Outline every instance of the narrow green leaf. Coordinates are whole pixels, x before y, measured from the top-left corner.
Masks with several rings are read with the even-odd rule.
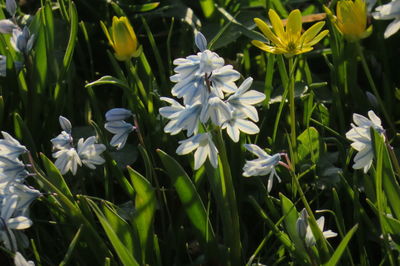
[[[180,164],[170,156],[161,150],[157,150],[157,152],[174,186],[187,215],[203,243],[209,243],[214,241],[214,233],[205,208],[203,203],[192,181],[186,173]]]
[[[129,8],[134,12],[147,12],[152,10],[158,7],[160,3],[161,2],[152,2],[154,3],[150,3],[139,5],[130,5]]]
[[[63,260],[60,262],[59,266],[63,266],[68,265],[69,262],[75,249],[76,245],[80,239],[81,233],[82,233],[83,225],[81,225],[73,238],[71,242],[65,255]]]
[[[148,180],[135,170],[128,166],[127,168],[134,188],[136,193],[135,202],[136,213],[134,220],[137,227],[138,232],[141,245],[142,257],[142,263],[145,264],[146,258],[146,251],[152,243],[153,237],[153,221],[156,208],[156,200],[154,188],[151,185]]]
[[[104,76],[99,79],[90,83],[89,83],[84,87],[89,87],[101,85],[109,85],[107,84],[115,85],[121,88],[126,90],[130,90],[129,86],[126,82],[111,76]]]
[[[337,265],[347,246],[352,237],[357,230],[358,228],[358,224],[356,224],[346,235],[343,239],[339,245],[336,249],[332,256],[326,264],[323,265],[327,266],[333,266]]]
[[[43,153],[40,153],[40,156],[47,174],[49,181],[61,191],[62,191],[64,195],[68,197],[71,201],[74,201],[73,196],[68,186],[60,172],[56,167],[51,160],[46,157]]]
[[[91,200],[87,198],[86,199],[96,215],[115,251],[123,264],[127,266],[139,266],[139,264],[132,255],[127,249],[119,238],[115,231],[113,229],[104,215],[101,211],[99,207]]]

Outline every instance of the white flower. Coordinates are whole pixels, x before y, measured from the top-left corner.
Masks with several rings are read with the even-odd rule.
[[[8,195],[3,199],[0,218],[0,237],[6,247],[11,250],[15,250],[17,248],[16,244],[16,240],[14,234],[11,229],[18,230],[22,230],[28,228],[32,225],[32,221],[28,218],[24,216],[13,217],[18,203],[18,195]]]
[[[111,146],[115,146],[117,150],[121,149],[125,146],[127,139],[129,135],[135,128],[133,125],[122,120],[117,120],[119,121],[113,121],[105,123],[104,128],[114,135],[111,140],[110,143]]]
[[[123,120],[129,118],[131,115],[132,117],[132,112],[130,110],[122,108],[114,108],[108,111],[107,111],[105,115],[106,119],[108,122],[113,121]]]
[[[400,0],[395,0],[389,3],[376,7],[375,12],[371,13],[374,18],[374,19],[381,20],[389,20],[394,19],[387,27],[385,31],[384,36],[386,38],[388,38],[397,32],[400,28]]]
[[[99,155],[106,150],[106,149],[105,145],[101,144],[96,144],[96,138],[97,137],[93,136],[88,138],[84,141],[81,137],[78,142],[77,147],[78,154],[83,164],[92,169],[96,169],[95,165],[100,165],[104,163],[106,161]]]
[[[28,54],[29,52],[32,48],[35,36],[33,35],[35,34],[30,34],[29,28],[25,26],[23,30],[22,30],[18,28],[12,30],[12,36],[10,40],[10,42],[13,47],[16,51],[21,53]]]
[[[177,154],[182,155],[187,154],[195,150],[194,159],[195,163],[194,168],[196,170],[200,168],[204,163],[208,156],[210,162],[215,169],[218,164],[218,151],[215,145],[212,140],[210,133],[202,133],[193,136],[190,138],[179,142],[180,144],[176,151]]]
[[[10,157],[0,156],[0,173],[4,175],[9,178],[20,181],[24,179],[28,174],[28,172],[25,168],[25,166],[22,161],[21,161],[17,158],[12,159],[8,158]]]
[[[253,81],[253,80],[250,76],[242,83],[236,92],[227,99],[227,103],[235,110],[244,114],[249,118],[255,122],[259,121],[258,120],[258,114],[256,109],[253,105],[263,102],[266,96],[263,93],[253,90],[248,91]]]
[[[35,263],[32,261],[28,261],[23,257],[21,253],[17,252],[16,253],[14,257],[14,262],[15,266],[35,266]]]
[[[28,151],[25,146],[22,145],[15,139],[9,134],[6,132],[2,131],[3,139],[0,140],[0,155],[6,157],[10,159],[14,159],[18,157],[22,154],[27,152]]]
[[[274,177],[276,177],[280,183],[282,181],[276,172],[275,166],[279,164],[281,158],[279,153],[272,155],[272,156],[268,154],[263,150],[256,145],[252,144],[244,144],[245,148],[252,153],[258,157],[258,158],[250,161],[246,161],[246,162],[243,168],[243,176],[247,177],[254,176],[260,176],[269,175],[267,186],[267,191],[270,192],[272,188],[273,182]]]
[[[226,65],[213,71],[209,79],[211,83],[211,90],[222,99],[224,96],[223,92],[230,94],[235,92],[237,89],[235,82],[236,81],[240,78],[240,74],[238,71],[234,70],[232,65]]]
[[[207,41],[203,34],[199,32],[195,36],[195,43],[197,47],[198,47],[200,51],[203,51],[207,49]]]
[[[384,137],[384,130],[381,124],[381,120],[376,115],[373,111],[369,111],[368,115],[370,119],[358,114],[353,114],[353,120],[355,124],[351,123],[352,129],[346,133],[346,138],[354,142],[350,145],[358,152],[354,158],[354,162],[353,169],[363,169],[364,173],[367,173],[372,164],[374,155],[372,144],[372,140],[370,130],[371,126],[379,133]]]
[[[176,135],[183,130],[187,130],[187,136],[189,137],[194,133],[196,134],[198,130],[199,119],[201,110],[201,104],[199,103],[193,105],[189,105],[183,106],[173,99],[164,97],[160,99],[172,104],[169,106],[160,108],[159,111],[162,116],[171,119],[164,128],[164,132],[169,133],[172,135]]]
[[[62,131],[57,137],[50,140],[51,141],[53,145],[53,149],[68,149],[72,147],[73,145],[73,139],[71,134],[66,132],[67,131]]]
[[[228,105],[217,96],[216,95],[212,93],[209,97],[207,102],[204,105],[201,111],[200,116],[200,120],[202,123],[206,123],[210,118],[212,122],[212,123],[216,125],[220,126],[232,117],[231,115],[231,111]]]
[[[70,121],[66,118],[62,116],[59,116],[59,123],[62,129],[69,134],[71,134],[72,130],[72,126]]]
[[[13,17],[14,17],[16,12],[17,6],[16,1],[14,0],[6,0],[6,9],[9,14]]]
[[[8,19],[2,19],[4,20],[0,20],[0,33],[4,34],[8,34],[12,33],[14,29],[18,29],[18,26],[14,24],[14,22]]]
[[[14,182],[7,186],[5,190],[2,192],[6,195],[11,195],[11,194],[19,196],[18,197],[18,201],[15,212],[14,214],[18,216],[22,215],[23,216],[28,216],[28,209],[30,205],[34,200],[42,195],[39,191],[33,188],[27,186],[23,184]]]
[[[241,113],[235,112],[234,112],[231,119],[227,120],[222,126],[222,129],[226,129],[226,131],[229,136],[234,142],[238,142],[239,141],[240,131],[245,133],[248,134],[255,134],[259,133],[259,129],[256,124],[248,120],[245,119],[248,118]]]
[[[296,226],[297,232],[299,235],[301,239],[303,239],[307,247],[311,247],[316,244],[316,241],[311,229],[311,228],[308,222],[308,214],[305,208],[300,213],[300,215],[296,222]],[[326,239],[329,238],[336,237],[338,234],[330,230],[324,231],[324,220],[325,220],[324,216],[321,216],[316,222],[319,228],[323,235]]]
[[[77,170],[78,165],[82,166],[82,163],[78,154],[75,148],[71,148],[67,149],[63,149],[56,152],[52,154],[54,159],[56,157],[55,166],[60,170],[61,174],[65,174],[69,171],[71,171],[73,175],[75,175]]]

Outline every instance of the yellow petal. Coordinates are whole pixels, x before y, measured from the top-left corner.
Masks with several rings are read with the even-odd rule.
[[[314,46],[316,44],[322,39],[329,33],[329,30],[325,30],[323,31],[317,35],[314,39],[304,44],[306,46]]]
[[[281,40],[285,39],[285,34],[283,25],[282,21],[276,12],[272,9],[270,9],[268,13],[269,14],[269,18],[270,20],[275,33],[279,39],[280,38]]]
[[[301,43],[299,44],[306,44],[312,40],[320,31],[324,25],[326,23],[322,21],[317,23],[316,23],[313,25],[308,29],[304,32],[299,42]]]
[[[100,22],[101,27],[109,42],[112,47],[113,45],[113,41],[111,37],[105,24],[101,21]]]
[[[258,27],[267,38],[272,42],[277,45],[281,44],[281,43],[277,36],[271,31],[269,27],[265,22],[258,18],[255,18],[254,21]]]
[[[134,39],[129,31],[128,27],[129,23],[126,18],[122,17],[119,19],[114,16],[112,27],[112,34],[114,45],[113,45],[117,59],[120,60],[126,60],[130,58],[134,54],[136,50],[137,44],[136,35]]]
[[[262,50],[263,50],[270,53],[277,54],[281,54],[285,52],[277,51],[279,50],[275,47],[267,45],[266,44],[262,42],[257,40],[253,40],[251,43],[255,46]]]
[[[295,10],[294,10],[289,14],[288,21],[286,26],[287,38],[289,38],[294,41],[300,36],[302,28],[302,19],[301,12],[297,9]]]

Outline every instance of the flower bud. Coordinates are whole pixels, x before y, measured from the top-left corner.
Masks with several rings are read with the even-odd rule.
[[[338,29],[348,41],[354,42],[367,37],[372,33],[372,26],[367,28],[367,8],[366,4],[364,0],[354,0],[356,1],[348,0],[340,0],[337,4],[336,10],[336,14],[337,18],[335,22],[335,25]]]
[[[113,48],[115,52],[115,56],[118,60],[123,61],[129,60],[132,57],[138,57],[142,49],[138,48],[137,38],[133,29],[131,25],[126,17],[122,17],[118,18],[114,16],[112,23],[111,31],[109,32],[106,27],[102,22],[101,25],[106,36],[110,44]]]
[[[122,108],[114,108],[106,112],[105,116],[107,121],[109,122],[112,121],[116,121],[123,120],[131,116],[132,116],[132,112],[130,110]]]

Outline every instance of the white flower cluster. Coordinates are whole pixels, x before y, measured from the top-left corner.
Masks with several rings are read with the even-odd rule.
[[[28,228],[32,225],[32,221],[28,218],[29,214],[29,210],[28,209],[33,200],[40,196],[40,192],[24,184],[24,180],[29,174],[24,163],[19,158],[20,156],[28,151],[25,146],[22,145],[15,139],[6,132],[1,132],[4,138],[0,140],[0,241],[4,244],[6,248],[15,252],[17,249],[17,245],[16,236],[13,230],[22,230]],[[26,236],[20,232],[18,232],[18,236],[27,242]]]
[[[96,137],[92,136],[86,139],[80,138],[78,141],[76,150],[73,142],[73,138],[71,134],[72,128],[70,121],[66,118],[61,116],[59,118],[59,122],[63,131],[55,138],[51,139],[53,146],[53,150],[57,150],[52,155],[56,159],[55,166],[60,170],[61,174],[65,174],[70,170],[74,176],[77,170],[78,165],[81,167],[82,163],[91,169],[96,169],[95,165],[101,165],[106,161],[99,155],[106,150],[105,145],[101,144],[96,144]]]
[[[186,129],[189,139],[181,141],[177,151],[180,155],[189,153],[195,150],[195,169],[199,169],[208,157],[211,164],[216,168],[218,163],[218,151],[212,140],[211,133],[206,130],[210,129],[210,124],[225,129],[230,138],[235,142],[239,141],[240,132],[248,134],[256,134],[260,130],[254,122],[258,122],[258,114],[254,105],[263,101],[266,97],[263,93],[249,89],[252,83],[252,78],[247,78],[238,89],[236,82],[240,77],[240,73],[233,69],[232,65],[224,65],[224,59],[214,52],[207,49],[207,42],[203,34],[199,33],[195,37],[195,42],[200,52],[194,55],[174,60],[176,74],[170,77],[171,82],[176,83],[172,89],[172,95],[182,100],[183,104],[171,98],[162,97],[161,99],[171,105],[160,108],[159,112],[164,117],[170,120],[165,127],[164,132],[174,135]],[[199,133],[200,124],[206,133]]]
[[[356,156],[354,158],[354,162],[353,169],[363,169],[364,173],[367,173],[372,164],[374,156],[373,146],[371,135],[371,127],[375,129],[385,139],[384,130],[382,126],[380,118],[372,111],[368,112],[369,119],[359,114],[353,114],[353,120],[355,124],[351,123],[352,129],[346,133],[346,138],[353,142],[351,145],[357,152]]]
[[[115,146],[117,150],[121,149],[125,146],[128,136],[132,132],[136,129],[133,125],[124,121],[126,119],[133,116],[132,111],[122,108],[115,108],[108,111],[105,116],[107,121],[104,126],[106,130],[114,135],[110,142],[110,146]]]

